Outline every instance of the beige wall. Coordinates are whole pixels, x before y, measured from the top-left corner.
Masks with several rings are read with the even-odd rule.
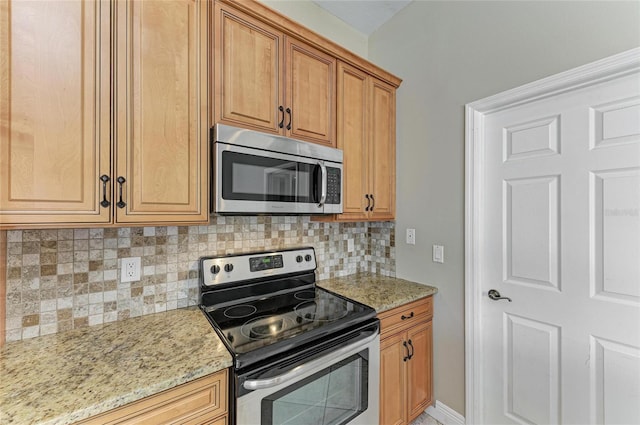
[[[367,58],[368,39],[366,35],[360,32],[320,7],[308,0],[261,0],[262,3],[270,7],[319,34],[339,44],[343,47],[364,58]]]
[[[397,189],[396,256],[397,276],[440,287],[435,302],[434,338],[435,394],[436,399],[464,415],[464,104],[640,45],[640,2],[548,2],[536,1],[496,2],[422,1],[416,0],[369,38],[369,60],[404,79],[397,96]],[[445,264],[431,263],[432,244],[443,244],[445,248]],[[408,226],[416,229],[416,246],[403,243]]]

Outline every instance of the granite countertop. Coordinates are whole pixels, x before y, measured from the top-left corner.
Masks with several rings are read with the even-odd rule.
[[[347,297],[372,307],[379,313],[386,311],[399,306],[437,293],[437,288],[430,286],[392,277],[388,277],[367,273],[358,274],[342,277],[327,279],[316,282],[317,285],[323,288]]]
[[[68,424],[112,409],[232,366],[232,358],[200,310],[192,307],[164,312],[7,344],[0,352],[0,424]]]
[[[0,425],[22,424],[59,425],[72,423],[110,410],[232,366],[232,358],[199,308],[191,307],[109,323],[7,344],[0,352]],[[400,279],[365,273],[355,275],[318,281],[319,286],[371,306],[379,313],[436,293],[437,288]]]

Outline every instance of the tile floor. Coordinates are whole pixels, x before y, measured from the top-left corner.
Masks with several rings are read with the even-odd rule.
[[[411,425],[443,425],[425,412],[424,412],[411,423]]]

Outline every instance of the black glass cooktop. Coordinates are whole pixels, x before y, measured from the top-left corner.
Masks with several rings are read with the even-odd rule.
[[[330,336],[375,317],[375,310],[367,306],[337,295],[318,287],[308,286],[273,295],[248,297],[231,304],[224,302],[218,305],[202,306],[205,314],[236,359],[236,368],[242,367],[270,356],[286,352],[307,343]],[[252,289],[244,287],[245,291]]]

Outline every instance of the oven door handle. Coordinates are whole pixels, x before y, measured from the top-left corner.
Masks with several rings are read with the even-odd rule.
[[[274,387],[278,385],[295,379],[306,373],[309,369],[313,367],[313,362],[308,364],[304,364],[296,367],[290,371],[284,374],[267,379],[259,380],[248,380],[243,383],[243,387],[248,390],[259,390]],[[372,335],[360,341],[356,344],[352,344],[331,352],[332,357],[337,357],[352,351],[357,351],[367,345],[378,337],[379,333],[377,332]]]

